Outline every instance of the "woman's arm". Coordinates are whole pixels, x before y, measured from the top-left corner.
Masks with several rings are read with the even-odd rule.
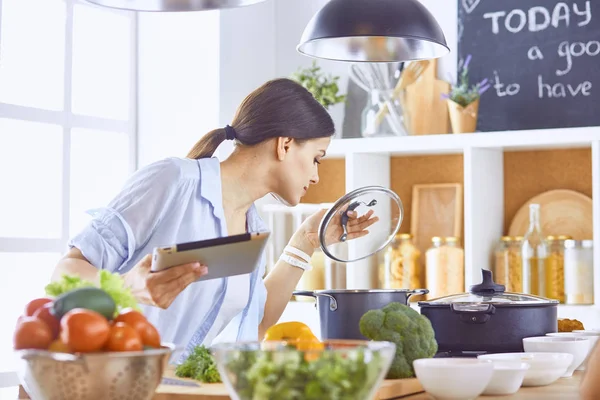
[[[80,277],[84,280],[87,280],[98,284],[98,269],[95,267],[86,259],[78,248],[72,247],[63,258],[61,258],[56,266],[51,279],[54,281],[60,280],[63,274],[72,275],[76,275]]]
[[[303,269],[293,266],[281,260],[279,260],[271,271],[264,280],[267,293],[264,315],[259,327],[259,338],[263,337],[267,329],[278,322],[302,276],[304,272]],[[302,229],[295,233],[289,242],[289,246],[294,247],[304,252],[311,257],[314,251],[314,247]]]
[[[600,376],[600,347],[597,342],[595,346],[590,353],[582,380],[580,384],[580,395],[582,400],[595,400],[600,399],[600,380],[598,380],[598,376]]]

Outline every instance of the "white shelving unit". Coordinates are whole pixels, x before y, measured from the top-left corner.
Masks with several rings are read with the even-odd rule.
[[[335,139],[328,150],[328,158],[344,158],[346,171],[346,192],[365,185],[379,185],[390,188],[390,157],[395,156],[462,154],[464,162],[464,230],[465,265],[465,288],[481,281],[480,268],[489,268],[492,251],[503,231],[504,211],[504,151],[563,149],[574,148],[590,148],[592,153],[594,256],[595,306],[559,306],[559,316],[581,319],[586,326],[600,328],[600,127],[480,133],[472,134],[346,139]],[[369,268],[364,260],[365,266],[358,262],[347,268],[347,288],[364,288],[364,282],[368,282]]]

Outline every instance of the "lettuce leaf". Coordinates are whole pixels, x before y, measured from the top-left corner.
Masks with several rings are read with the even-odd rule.
[[[99,285],[96,285],[92,282],[84,280],[77,276],[73,275],[63,275],[59,281],[49,283],[45,288],[46,294],[51,297],[56,297],[64,293],[83,287],[96,286],[108,293],[113,299],[117,307],[117,312],[126,308],[140,309],[137,301],[130,290],[124,286],[124,281],[120,274],[116,273],[112,273],[106,270],[99,270]]]

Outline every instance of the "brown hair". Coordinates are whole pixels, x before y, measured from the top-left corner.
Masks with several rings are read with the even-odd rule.
[[[239,106],[231,124],[235,132],[235,140],[244,145],[254,145],[269,139],[279,137],[291,137],[300,142],[312,139],[332,136],[335,132],[334,124],[329,114],[307,89],[294,81],[286,78],[279,78],[267,82],[248,95]],[[225,128],[219,128],[209,132],[200,139],[188,153],[187,158],[199,159],[211,157],[217,148],[227,137]]]

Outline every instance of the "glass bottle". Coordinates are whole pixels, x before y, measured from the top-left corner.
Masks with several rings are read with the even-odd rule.
[[[521,247],[522,251],[523,283],[523,293],[545,297],[545,267],[548,254],[548,247],[541,228],[540,217],[540,204],[530,204],[529,209],[529,227],[523,238]]]

